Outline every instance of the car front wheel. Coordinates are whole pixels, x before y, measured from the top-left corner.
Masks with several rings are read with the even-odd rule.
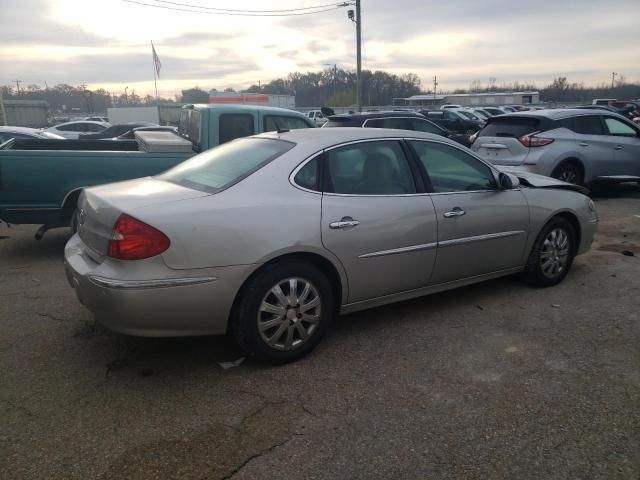
[[[285,363],[299,359],[311,351],[320,341],[334,313],[334,301],[331,286],[325,275],[312,265],[301,263],[286,263],[269,266],[249,280],[242,290],[232,314],[230,331],[242,349],[248,354],[259,359]]]
[[[569,221],[561,217],[556,217],[546,224],[536,239],[531,252],[525,269],[522,274],[522,278],[529,284],[540,287],[548,287],[560,283],[568,273],[572,265],[576,249],[575,240],[576,236],[573,227]]]

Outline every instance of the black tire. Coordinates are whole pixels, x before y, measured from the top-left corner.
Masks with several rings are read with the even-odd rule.
[[[571,183],[578,185],[583,185],[584,181],[584,175],[582,170],[577,164],[570,162],[564,162],[555,168],[551,175],[552,177],[566,182]]]
[[[566,276],[571,268],[577,247],[576,242],[576,234],[572,225],[567,219],[560,217],[555,217],[549,221],[541,231],[535,241],[531,251],[524,271],[522,272],[521,277],[526,283],[538,287],[548,287],[553,286],[561,282]],[[565,233],[567,239],[566,256],[554,254],[554,247],[549,242],[545,243],[553,231],[561,231]],[[549,260],[553,263],[555,258],[556,263],[559,259],[566,258],[565,262],[560,271],[548,273],[549,264],[545,261]],[[561,252],[565,249],[557,249]]]
[[[248,355],[259,359],[279,363],[287,363],[301,358],[313,350],[322,339],[335,313],[335,300],[329,280],[321,271],[312,265],[300,262],[287,262],[268,266],[259,272],[244,285],[234,305],[230,320],[229,332]],[[279,316],[275,313],[261,312],[260,308],[264,301],[279,306],[272,289],[277,285],[286,287],[280,290],[289,298],[288,279],[301,281],[298,287],[300,291],[307,281],[310,285],[312,298],[318,297],[320,308],[311,312],[317,313],[318,319],[314,327],[306,321],[300,309],[286,308],[287,315]],[[282,339],[285,344],[289,338],[284,339],[280,337],[288,335],[291,328],[302,343],[298,346],[293,345],[289,347],[282,345],[278,348],[268,343],[267,336],[275,337],[281,328],[286,328],[276,340]],[[260,330],[258,323],[264,324],[274,321],[278,321],[282,318],[281,322],[273,326],[271,330]],[[297,328],[308,329],[308,337],[303,340]],[[294,316],[298,311],[298,318],[289,319],[289,309]],[[302,299],[302,291],[294,296]],[[268,318],[269,313],[274,317]]]

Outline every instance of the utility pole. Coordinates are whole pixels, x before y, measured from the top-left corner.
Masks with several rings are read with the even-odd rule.
[[[361,65],[361,11],[360,0],[356,0],[356,26],[357,48],[357,98],[358,110],[362,112],[362,88]]]
[[[357,67],[356,90],[356,102],[358,107],[358,111],[362,111],[362,102],[361,98],[362,94],[361,73],[361,15],[360,0],[355,0],[355,19],[353,10],[348,10],[348,18],[356,24],[356,43]]]
[[[615,72],[612,72],[612,77],[611,88],[613,89],[614,87],[615,77],[619,74]]]
[[[20,94],[20,83],[23,81],[21,80],[16,79],[16,80],[13,81],[16,83],[17,90],[17,94]]]
[[[433,84],[434,86],[434,101],[436,98],[437,88],[438,84],[437,80],[437,76],[434,76]]]

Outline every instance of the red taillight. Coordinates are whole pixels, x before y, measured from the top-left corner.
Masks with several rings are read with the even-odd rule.
[[[167,250],[170,245],[170,241],[168,237],[158,230],[132,217],[125,214],[121,214],[113,228],[112,236],[109,242],[108,249],[108,256],[114,258],[124,260],[138,260],[148,258],[159,254]]]
[[[553,143],[555,139],[538,137],[534,136],[542,132],[537,131],[529,134],[523,135],[517,139],[526,147],[538,147],[547,145]]]

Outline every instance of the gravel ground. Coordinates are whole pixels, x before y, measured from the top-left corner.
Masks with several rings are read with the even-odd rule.
[[[225,370],[219,363],[242,357],[236,347],[225,338],[141,339],[114,334],[92,324],[91,316],[76,300],[65,280],[61,258],[68,231],[50,231],[41,242],[33,240],[34,227],[0,225],[0,479],[223,479],[321,479],[473,479],[502,478],[533,479],[640,479],[640,187],[612,189],[596,198],[602,224],[591,252],[578,258],[568,278],[556,288],[537,290],[506,278],[342,317],[316,351],[298,363],[277,367],[250,362]]]

